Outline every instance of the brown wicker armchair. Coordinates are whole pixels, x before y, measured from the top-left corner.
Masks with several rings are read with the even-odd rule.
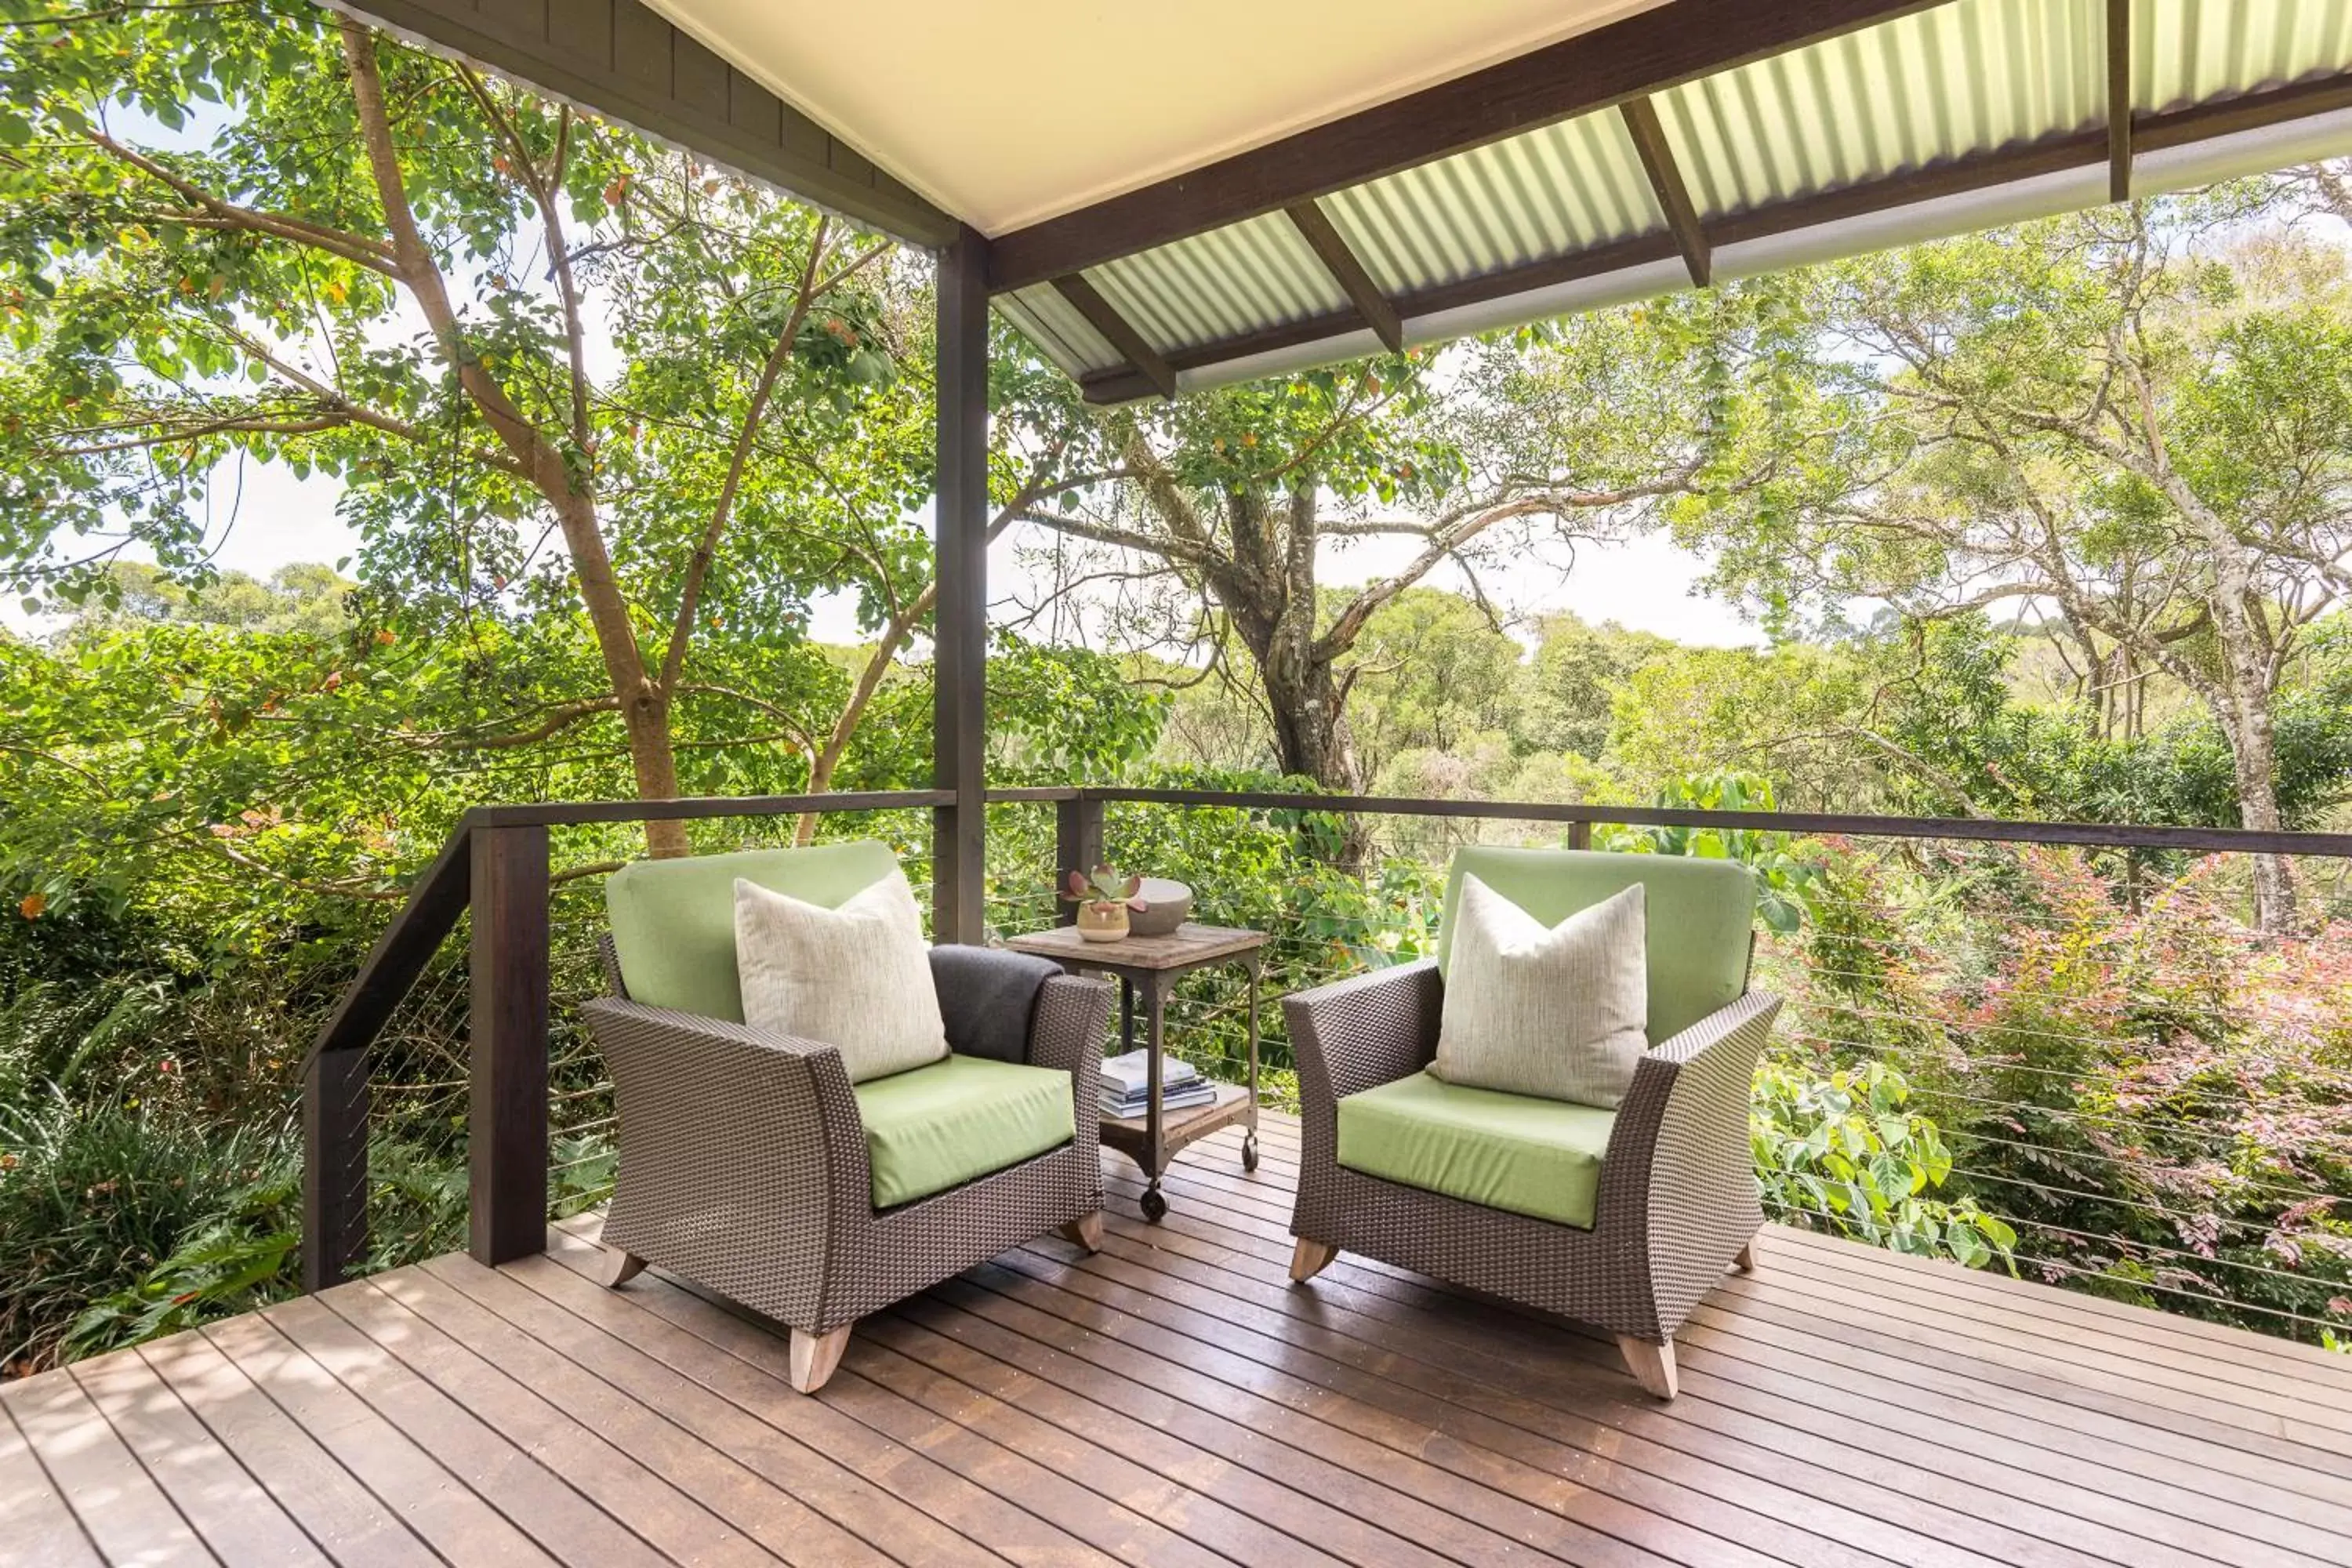
[[[1307,1281],[1344,1248],[1587,1322],[1614,1333],[1630,1370],[1654,1395],[1673,1398],[1677,1384],[1672,1336],[1729,1267],[1750,1267],[1749,1244],[1763,1223],[1748,1133],[1748,1104],[1757,1060],[1780,1005],[1778,997],[1745,990],[1753,889],[1739,866],[1655,857],[1479,848],[1460,853],[1451,878],[1456,890],[1465,868],[1550,923],[1638,879],[1650,897],[1653,1047],[1609,1128],[1590,1229],[1487,1206],[1342,1166],[1338,1160],[1339,1101],[1418,1073],[1434,1058],[1444,993],[1441,961],[1423,961],[1291,996],[1284,1004],[1300,1079],[1304,1148],[1294,1218],[1293,1279]]]
[[[1099,1064],[1111,988],[1015,953],[960,946],[932,950],[950,1051],[1007,1057],[1069,1074],[1074,1135],[1065,1142],[943,1189],[880,1209],[860,1096],[875,1085],[853,1085],[835,1046],[751,1029],[733,1018],[630,1000],[630,927],[658,929],[666,961],[680,943],[713,948],[720,923],[680,920],[675,901],[648,911],[616,895],[604,951],[614,996],[587,1003],[583,1013],[613,1075],[619,1129],[617,1184],[604,1226],[609,1285],[619,1286],[651,1263],[779,1320],[789,1328],[792,1382],[804,1394],[821,1386],[837,1364],[855,1320],[1055,1229],[1091,1250],[1100,1245],[1102,1189],[1097,1144]],[[640,864],[730,883],[736,874],[835,903],[895,862],[877,845],[821,847],[859,851],[810,877],[783,858],[822,851],[772,851]],[[726,927],[725,973],[732,980],[731,927]]]

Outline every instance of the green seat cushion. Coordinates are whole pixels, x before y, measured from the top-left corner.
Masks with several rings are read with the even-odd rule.
[[[739,1023],[743,1020],[735,942],[733,884],[738,878],[814,904],[833,909],[896,869],[897,858],[887,845],[873,841],[846,841],[796,848],[771,849],[632,862],[606,879],[609,927],[628,996],[635,1002]]]
[[[873,1207],[882,1209],[939,1193],[1067,1143],[1075,1135],[1072,1079],[1068,1071],[952,1054],[941,1062],[858,1084],[853,1088],[868,1145]]]
[[[1639,882],[1643,885],[1646,909],[1647,1038],[1653,1047],[1736,1001],[1746,990],[1755,901],[1753,875],[1736,861],[1669,856],[1466,846],[1455,853],[1449,873],[1444,909],[1455,909],[1465,874],[1475,875],[1486,886],[1549,927]],[[1439,960],[1442,972],[1450,963],[1452,921],[1441,925]]]
[[[1616,1112],[1582,1105],[1454,1085],[1423,1072],[1341,1099],[1338,1103],[1338,1163],[1351,1170],[1494,1208],[1588,1229],[1593,1225],[1601,1165]]]

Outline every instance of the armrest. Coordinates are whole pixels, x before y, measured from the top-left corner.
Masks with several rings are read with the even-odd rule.
[[[1027,1057],[1030,1065],[1069,1071],[1072,1079],[1076,1141],[1081,1148],[1089,1147],[1098,1139],[1100,1066],[1114,991],[1107,981],[1056,973],[1039,988],[1032,1021]]]
[[[1663,1266],[1663,1248],[1692,1237],[1748,1237],[1762,1223],[1748,1123],[1753,1080],[1760,1054],[1782,1004],[1773,994],[1752,991],[1652,1049],[1642,1060],[1615,1121],[1603,1160],[1599,1225],[1639,1226],[1651,1238],[1654,1268]],[[1702,1282],[1712,1282],[1730,1256],[1714,1257],[1706,1245],[1690,1243]]]
[[[583,1014],[614,1078],[623,1176],[630,1188],[659,1194],[654,1203],[701,1201],[717,1209],[776,1205],[795,1212],[770,1217],[785,1227],[822,1237],[829,1207],[862,1217],[871,1204],[866,1140],[838,1047],[814,1040],[754,1030],[743,1025],[614,998],[584,1003]]]
[[[1284,998],[1283,1008],[1299,1074],[1302,1110],[1307,1116],[1329,1115],[1339,1098],[1406,1077],[1426,1066],[1435,1053],[1443,1001],[1443,984],[1434,960],[1425,960],[1354,977]]]

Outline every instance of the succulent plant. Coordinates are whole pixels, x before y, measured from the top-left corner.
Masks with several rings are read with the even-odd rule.
[[[1147,901],[1138,896],[1142,881],[1141,877],[1123,873],[1108,865],[1098,865],[1089,873],[1073,870],[1068,873],[1062,896],[1068,900],[1094,904],[1124,904],[1131,910],[1140,912],[1148,908]]]

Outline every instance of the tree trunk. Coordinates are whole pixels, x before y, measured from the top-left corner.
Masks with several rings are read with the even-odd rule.
[[[2224,685],[2217,713],[2231,748],[2242,827],[2252,831],[2276,832],[2283,828],[2275,784],[2275,744],[2265,644],[2251,611],[2255,587],[2252,574],[2236,544],[2217,527],[2207,530],[2216,555],[2215,592],[2211,603]],[[2284,934],[2292,929],[2296,910],[2292,868],[2284,856],[2258,853],[2251,856],[2257,925],[2264,933]]]

